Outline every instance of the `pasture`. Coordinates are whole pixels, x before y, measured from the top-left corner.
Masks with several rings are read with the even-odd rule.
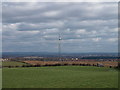
[[[12,61],[6,61],[2,62],[2,64],[3,67],[10,66],[18,66],[29,65],[27,64],[22,62]]]
[[[3,76],[2,80],[3,80],[2,86],[4,87],[2,88],[117,88],[118,86],[118,72],[116,69],[112,68],[102,67],[84,66],[53,66],[49,67],[35,67],[23,68],[24,67],[17,68],[3,68],[2,72]]]

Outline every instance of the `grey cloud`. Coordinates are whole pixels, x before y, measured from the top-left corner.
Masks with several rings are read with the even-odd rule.
[[[19,51],[32,51],[31,46],[34,50],[39,51],[48,51],[52,49],[50,48],[54,48],[53,52],[57,50],[58,36],[60,32],[61,34],[63,47],[64,49],[63,51],[69,52],[70,48],[74,48],[72,50],[75,52],[83,51],[105,51],[103,50],[110,51],[116,51],[117,42],[115,39],[118,35],[116,30],[117,26],[117,3],[16,3],[12,2],[14,3],[3,3],[3,13],[2,11],[3,17],[3,45],[4,43],[3,51],[16,51],[16,49]],[[97,47],[96,43],[97,43],[101,46],[101,50]],[[109,44],[110,50],[106,48]],[[78,50],[76,49],[75,48],[78,48]],[[82,30],[84,31],[79,31]]]

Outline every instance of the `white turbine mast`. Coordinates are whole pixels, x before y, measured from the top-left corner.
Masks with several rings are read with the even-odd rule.
[[[59,38],[58,49],[59,57],[59,61],[61,61],[61,41],[62,39],[60,33],[59,34]]]

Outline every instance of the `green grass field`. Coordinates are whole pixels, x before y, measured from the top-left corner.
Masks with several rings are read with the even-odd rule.
[[[58,66],[54,67],[52,66],[50,67],[38,67],[20,68],[3,68],[3,88],[117,88],[118,86],[118,71],[112,68],[99,67],[87,66]]]
[[[26,65],[28,64],[20,62],[12,61],[4,61],[6,62],[2,62],[2,66],[19,66]]]

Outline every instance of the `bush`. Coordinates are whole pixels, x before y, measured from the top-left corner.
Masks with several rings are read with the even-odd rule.
[[[11,66],[8,66],[8,68],[11,68]]]
[[[109,66],[109,68],[112,68],[112,66]]]
[[[26,67],[26,65],[22,65],[22,67]]]
[[[64,65],[68,65],[66,62]]]
[[[118,67],[120,70],[120,62],[118,62]]]
[[[16,66],[14,67],[18,67],[20,66]]]

